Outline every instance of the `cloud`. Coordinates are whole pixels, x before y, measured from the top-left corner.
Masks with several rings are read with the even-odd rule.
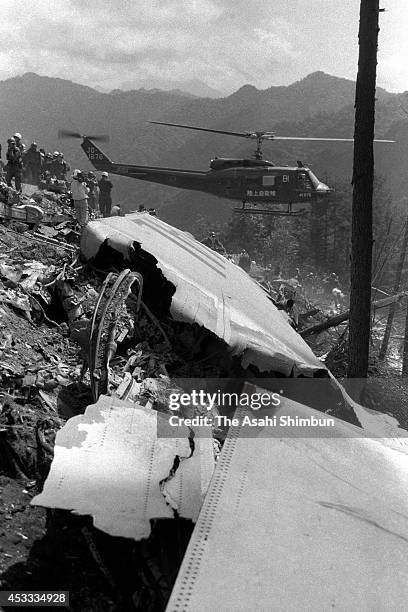
[[[378,54],[379,60],[377,70],[378,81],[386,88],[392,91],[404,91],[408,90],[408,65],[407,61],[408,51],[408,40],[407,36],[408,22],[408,2],[403,3],[398,0],[394,0],[380,16],[379,49]]]
[[[78,0],[67,0],[63,3],[44,0],[16,0],[5,3],[0,31],[3,40],[10,42],[0,53],[0,73],[3,78],[26,70],[54,76],[61,76],[82,82],[86,78],[113,86],[124,80],[172,75],[173,79],[199,78],[216,87],[221,84],[231,88],[243,84],[242,79],[254,82],[261,78],[277,60],[272,56],[293,57],[293,49],[285,34],[273,32],[277,25],[269,14],[266,3],[260,2],[260,10],[253,10],[251,3],[236,0],[232,2],[221,0],[119,0],[94,0],[91,5]]]
[[[359,0],[345,0],[333,10],[333,4],[324,0],[255,0],[126,0],[63,0],[2,0],[0,64],[0,78],[5,78],[28,71],[70,79],[81,83],[115,88],[123,82],[163,78],[181,81],[194,78],[203,80],[213,87],[230,91],[248,83],[264,88],[277,84],[285,84],[319,69],[339,75],[354,78],[356,73],[358,13]],[[392,39],[388,37],[384,54],[384,69],[379,65],[379,75],[394,85],[406,76],[403,63],[396,69],[396,49],[388,49]],[[406,13],[405,0],[394,0],[398,20],[402,23],[401,11]],[[390,14],[391,23],[396,15]],[[400,25],[402,35],[405,26]]]

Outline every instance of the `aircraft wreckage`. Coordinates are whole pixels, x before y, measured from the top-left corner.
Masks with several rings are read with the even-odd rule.
[[[130,267],[143,273],[147,269],[152,282],[161,282],[163,294],[155,298],[170,302],[170,314],[174,319],[198,324],[212,332],[228,346],[232,355],[240,356],[243,366],[254,365],[260,372],[275,371],[285,376],[302,374],[308,376],[325,369],[308,346],[289,325],[282,315],[271,303],[266,294],[241,268],[196,240],[189,234],[173,227],[158,219],[147,214],[136,214],[117,217],[90,224],[84,230],[81,243],[81,252],[87,261],[109,258],[114,265],[119,265],[118,256],[123,258],[123,266]]]
[[[94,402],[83,415],[72,418],[57,434],[53,462],[43,490],[31,503],[93,516],[95,526],[109,534],[138,540],[149,537],[151,519],[183,517],[196,523],[167,611],[253,609],[270,609],[271,600],[277,609],[297,610],[303,607],[306,592],[311,609],[405,609],[408,587],[404,579],[408,534],[408,503],[405,492],[408,482],[408,453],[407,434],[392,417],[367,410],[354,403],[259,286],[242,269],[179,230],[148,214],[138,213],[90,222],[82,234],[81,255],[94,268],[108,272],[83,346],[87,348]],[[211,427],[179,427],[169,434],[168,391],[179,383],[165,375],[139,382],[127,361],[124,378],[112,393],[110,386],[110,363],[117,347],[126,338],[122,309],[130,295],[135,314],[143,305],[159,327],[163,316],[203,331],[208,350],[230,368],[230,377],[239,379],[241,389],[271,394],[276,387],[282,392],[280,406],[262,410],[259,414],[279,419],[282,414],[309,420],[330,409],[333,425],[324,434],[302,430],[256,426],[249,435],[241,423],[228,428],[221,452],[214,452],[214,432]],[[314,396],[306,386],[311,382],[319,386],[322,399],[316,411]],[[162,398],[157,409],[151,390]],[[235,415],[248,414],[248,408],[238,407]],[[189,405],[183,414],[191,417],[194,413]]]

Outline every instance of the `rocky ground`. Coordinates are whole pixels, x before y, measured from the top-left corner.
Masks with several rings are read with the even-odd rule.
[[[115,610],[106,580],[94,558],[82,531],[84,524],[73,517],[64,516],[63,520],[54,513],[30,505],[30,501],[39,489],[48,471],[52,455],[55,434],[67,418],[90,402],[89,389],[77,383],[81,367],[80,349],[68,339],[68,329],[60,302],[52,304],[53,294],[47,287],[61,270],[69,268],[76,259],[76,251],[35,239],[27,232],[22,233],[19,225],[12,222],[6,226],[0,226],[0,433],[0,585],[3,590],[26,589],[70,590],[72,594],[71,610]]]
[[[74,611],[97,610],[163,610],[185,550],[192,527],[192,522],[180,519],[154,522],[148,544],[110,537],[93,528],[91,519],[30,506],[30,500],[41,490],[52,460],[55,435],[67,419],[84,411],[93,401],[88,372],[83,377],[84,347],[72,340],[72,333],[76,323],[90,319],[104,276],[82,266],[78,259],[78,249],[75,245],[75,223],[69,223],[62,228],[39,228],[34,232],[20,223],[11,221],[0,226],[0,576],[0,590],[33,589],[71,591],[70,609]],[[169,374],[166,368],[180,376],[189,374],[220,375],[205,353],[202,365],[195,364],[196,348],[205,338],[198,328],[185,329],[181,324],[163,328],[145,306],[139,317],[134,347],[113,358],[111,373],[113,388],[118,388],[125,365],[136,381]],[[213,351],[213,347],[207,343],[205,350]]]

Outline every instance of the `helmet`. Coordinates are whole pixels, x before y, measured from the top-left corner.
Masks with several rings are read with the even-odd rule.
[[[58,155],[61,159],[62,158],[64,157],[63,154],[63,153],[59,152]]]
[[[58,157],[59,153],[58,151],[54,151],[53,155],[54,157]]]
[[[32,142],[31,144],[31,148],[37,148],[37,144],[36,142]]]
[[[49,153],[46,153],[46,158],[51,159],[52,157],[51,153],[47,152]]]
[[[10,143],[15,143],[15,139],[13,138],[9,138],[7,142]]]
[[[14,138],[21,139],[22,137],[22,135],[21,134],[17,132],[17,133],[14,134]]]
[[[73,178],[77,178],[79,174],[80,175],[81,174],[81,170],[79,169],[75,169],[73,172]]]
[[[108,172],[104,171],[105,172],[102,172],[101,176],[106,177],[108,177]]]

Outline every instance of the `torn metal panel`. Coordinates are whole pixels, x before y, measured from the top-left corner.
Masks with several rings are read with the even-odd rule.
[[[388,414],[372,410],[359,404],[351,398],[344,388],[329,371],[330,379],[334,385],[341,393],[346,403],[354,412],[363,429],[370,432],[374,436],[382,437],[383,436],[388,436],[383,442],[389,444],[392,439],[398,447],[408,453],[407,432],[399,426],[398,420]]]
[[[140,244],[142,249],[154,256],[166,279],[172,283],[176,289],[171,305],[171,314],[177,320],[200,324],[215,334],[230,346],[233,354],[243,356],[243,366],[253,364],[262,371],[277,371],[288,376],[294,369],[296,374],[312,375],[315,371],[325,369],[324,365],[316,358],[310,348],[290,326],[287,321],[270,301],[262,289],[241,268],[196,240],[189,234],[181,231],[148,214],[136,213],[121,217],[113,217],[90,222],[84,230],[81,241],[81,252],[87,260],[94,258],[104,242],[120,253],[129,262],[134,242]]]
[[[112,397],[101,396],[96,404],[89,406],[84,415],[71,418],[57,434],[52,465],[42,493],[32,500],[33,505],[71,510],[77,514],[94,516],[94,526],[113,536],[121,536],[139,540],[150,535],[150,518],[173,518],[172,504],[184,518],[196,518],[211,477],[214,463],[212,451],[207,444],[197,444],[192,459],[188,459],[191,454],[188,428],[183,427],[177,428],[179,438],[157,439],[157,420],[166,418],[156,411]],[[175,494],[168,479],[169,495],[165,497],[161,490],[161,482],[170,476],[176,456],[180,457],[182,470],[175,483],[182,483],[181,498]],[[173,504],[166,503],[170,493]],[[186,468],[190,460],[193,464]]]
[[[214,468],[213,438],[207,427],[202,428],[196,428],[194,440],[194,449],[192,457],[182,460],[173,478],[166,482],[163,488],[163,493],[167,501],[178,514],[185,518],[189,518],[195,522],[197,521],[205,495],[208,489]]]
[[[276,435],[273,427],[258,427],[252,430],[253,437],[246,437],[245,426],[231,428],[220,457],[169,602],[166,612],[190,612],[272,610],[324,612],[328,610],[405,610],[408,593],[406,562],[408,547],[408,455],[400,440],[360,438],[360,429],[336,419],[327,437],[304,438]],[[262,416],[296,415],[302,418],[322,417],[321,413],[286,399],[279,409],[262,411]]]

